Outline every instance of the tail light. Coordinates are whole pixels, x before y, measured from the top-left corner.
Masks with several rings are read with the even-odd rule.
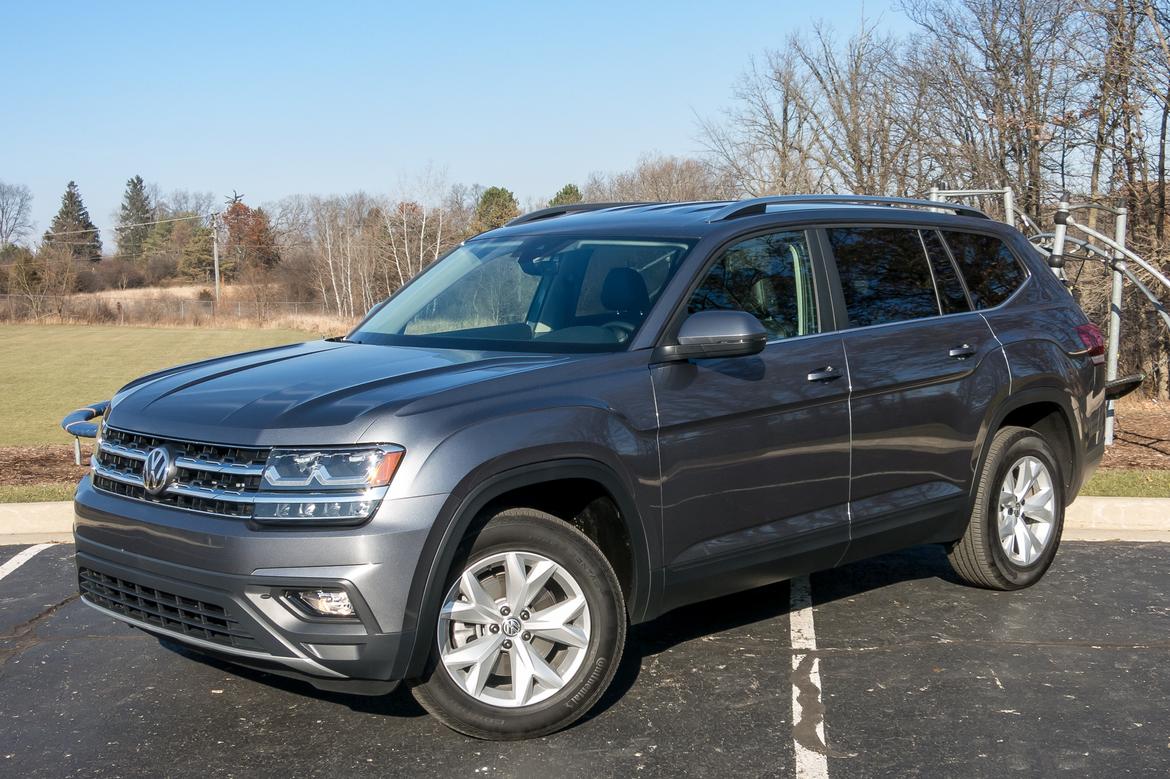
[[[1106,342],[1101,330],[1096,324],[1088,323],[1077,327],[1076,332],[1085,349],[1081,354],[1089,356],[1095,364],[1103,364],[1105,360]]]

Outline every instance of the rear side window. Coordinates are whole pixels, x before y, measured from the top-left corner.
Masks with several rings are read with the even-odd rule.
[[[971,309],[962,283],[938,233],[932,230],[921,230],[920,234],[925,248],[938,292],[938,299],[943,314],[966,312]]]
[[[847,228],[831,228],[827,232],[839,273],[850,327],[862,327],[885,323],[910,320],[939,315],[940,310],[932,275],[919,233],[916,229],[877,227],[851,227]]]
[[[943,235],[960,270],[975,307],[981,309],[997,306],[1009,297],[1025,281],[1026,273],[1008,247],[997,237],[985,235],[951,231],[944,231]]]

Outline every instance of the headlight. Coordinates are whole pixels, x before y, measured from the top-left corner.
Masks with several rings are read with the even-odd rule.
[[[378,446],[369,448],[335,449],[276,449],[271,452],[264,470],[262,488],[276,490],[311,490],[360,489],[387,486],[390,482],[405,451],[399,446]]]
[[[378,509],[404,453],[403,447],[391,445],[337,449],[276,449],[271,452],[263,472],[261,490],[265,493],[255,499],[253,520],[265,524],[310,525],[355,523],[366,519]]]

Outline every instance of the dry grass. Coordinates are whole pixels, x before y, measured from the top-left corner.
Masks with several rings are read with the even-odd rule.
[[[256,329],[297,330],[320,335],[340,335],[350,331],[358,319],[330,315],[320,303],[272,301],[272,291],[256,296],[256,288],[242,285],[224,286],[221,302],[214,306],[208,299],[211,290],[205,285],[176,285],[72,294],[63,298],[48,298],[36,304],[19,296],[4,299],[0,309],[0,319],[31,324],[150,326],[229,329]]]
[[[94,300],[103,300],[111,303],[118,300],[129,301],[137,301],[163,297],[169,297],[174,299],[197,300],[202,292],[211,293],[211,286],[204,284],[181,285],[131,288],[125,289],[111,289],[85,293],[76,293],[70,297],[79,301]],[[222,289],[225,297],[234,293],[234,289],[226,286]]]

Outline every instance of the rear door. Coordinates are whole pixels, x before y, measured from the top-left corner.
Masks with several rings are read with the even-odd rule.
[[[761,354],[728,359],[706,359],[652,366],[652,379],[659,413],[662,477],[664,556],[667,566],[667,607],[775,581],[799,572],[832,566],[843,555],[848,539],[848,387],[841,336],[835,332],[824,267],[812,259],[813,234],[802,230],[787,230],[739,240],[717,255],[688,300],[686,313],[712,309],[739,309],[755,315],[769,332],[769,342]]]
[[[1006,368],[997,340],[981,315],[972,309],[969,296],[938,233],[931,229],[879,225],[831,227],[822,232],[839,278],[841,325],[851,383],[852,462],[850,483],[851,545],[846,559],[856,559],[950,534],[963,517],[975,465],[974,450],[985,410],[1006,380]]]

